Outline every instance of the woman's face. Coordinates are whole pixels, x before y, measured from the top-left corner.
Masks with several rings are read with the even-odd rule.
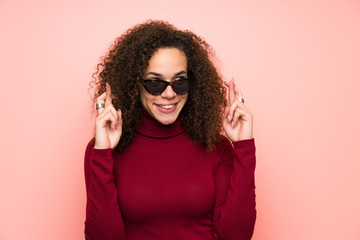
[[[174,123],[185,104],[188,97],[188,93],[182,95],[175,93],[169,84],[164,91],[159,95],[153,95],[147,92],[141,84],[140,91],[141,103],[145,110],[155,119],[159,122],[165,125]],[[144,74],[143,79],[156,78],[169,82],[170,82],[176,78],[182,77],[187,78],[187,60],[185,54],[177,48],[159,48],[152,56],[149,61],[149,65]]]

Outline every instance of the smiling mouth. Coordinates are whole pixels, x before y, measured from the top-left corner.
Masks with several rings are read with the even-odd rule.
[[[155,105],[157,108],[161,113],[165,113],[167,114],[171,113],[175,111],[177,107],[177,103],[173,104],[169,104],[165,105],[166,104],[162,105],[156,104]]]
[[[169,105],[156,105],[159,107],[165,109],[170,109],[174,107],[175,105],[176,104],[173,104]]]

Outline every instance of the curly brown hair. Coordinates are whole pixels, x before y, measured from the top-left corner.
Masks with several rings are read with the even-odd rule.
[[[222,112],[226,104],[226,89],[223,85],[222,77],[213,63],[215,56],[211,47],[205,40],[188,30],[179,30],[167,22],[161,21],[149,20],[144,23],[135,26],[116,39],[106,55],[97,66],[97,71],[93,74],[94,82],[98,87],[93,100],[104,92],[107,83],[111,86],[113,98],[113,104],[116,109],[122,109],[123,129],[120,141],[115,149],[119,152],[123,151],[133,141],[136,130],[140,124],[141,105],[140,98],[140,86],[143,75],[154,52],[160,48],[177,48],[186,54],[188,65],[188,73],[193,79],[187,102],[182,110],[180,117],[186,133],[195,141],[203,145],[209,150],[213,149],[222,139]]]

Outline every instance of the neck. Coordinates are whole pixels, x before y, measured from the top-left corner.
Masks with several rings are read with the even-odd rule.
[[[164,125],[159,122],[155,119],[147,112],[143,109],[141,115],[141,124],[139,128],[137,129],[137,133],[138,133],[145,136],[155,138],[167,138],[175,136],[180,134],[185,131],[184,130],[182,126],[180,117],[178,117],[176,121],[173,123],[168,125]]]

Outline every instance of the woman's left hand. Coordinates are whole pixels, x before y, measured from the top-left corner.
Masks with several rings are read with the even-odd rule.
[[[228,100],[228,105],[225,109],[223,116],[223,125],[225,133],[232,142],[237,141],[248,139],[253,139],[253,117],[249,110],[245,107],[243,97],[240,91],[237,90],[233,79],[228,82],[224,82],[226,87],[228,87],[228,92],[227,96]]]

